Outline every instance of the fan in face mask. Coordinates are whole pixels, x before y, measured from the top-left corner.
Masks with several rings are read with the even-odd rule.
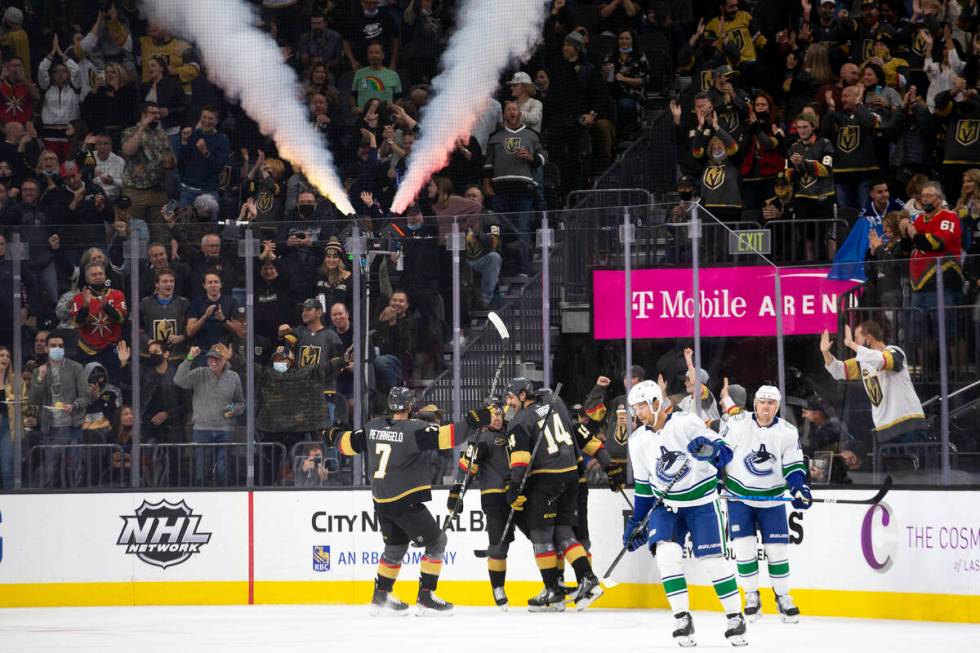
[[[279,374],[283,374],[291,369],[293,362],[292,352],[284,346],[279,346],[273,356],[272,366],[274,371]]]

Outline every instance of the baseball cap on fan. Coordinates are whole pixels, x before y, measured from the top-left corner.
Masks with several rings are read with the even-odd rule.
[[[527,73],[522,71],[517,71],[508,83],[508,85],[528,84],[532,84],[532,81],[530,77]]]

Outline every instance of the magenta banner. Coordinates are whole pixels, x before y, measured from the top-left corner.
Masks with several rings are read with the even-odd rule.
[[[701,268],[700,275],[701,334],[705,337],[740,336],[776,336],[775,270],[764,265],[720,268]],[[664,338],[689,338],[693,336],[694,303],[692,293],[692,269],[633,269],[631,280],[632,304],[632,337],[639,339]],[[783,297],[783,326],[785,335],[817,334],[826,329],[836,331],[838,296],[855,286],[857,282],[826,279],[829,268],[781,269],[781,290]],[[621,339],[625,337],[625,272],[621,270],[594,270],[593,275],[593,322],[595,339]]]

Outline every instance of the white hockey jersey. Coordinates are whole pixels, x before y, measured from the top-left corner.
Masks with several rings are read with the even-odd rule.
[[[711,440],[721,440],[717,433],[707,428],[702,420],[692,414],[672,413],[659,432],[644,425],[635,430],[628,440],[629,458],[633,470],[635,494],[642,496],[663,497],[667,507],[691,507],[709,503],[717,498],[717,470],[710,462],[698,460],[688,453],[688,444],[696,437],[703,436]],[[664,491],[677,477],[677,481],[666,496]],[[686,461],[688,465],[683,474],[677,476]]]
[[[834,378],[840,380],[861,380],[872,405],[872,417],[878,442],[884,443],[906,432],[925,428],[925,416],[908,371],[904,351],[895,346],[888,346],[882,351],[859,346],[855,358],[842,361],[836,359],[825,367]]]
[[[717,403],[714,397],[706,387],[702,385],[701,418],[704,422],[709,424],[714,423],[720,420],[720,416]],[[695,414],[695,401],[693,395],[687,393],[678,404],[678,408],[681,412],[689,414]]]
[[[797,429],[789,423],[777,417],[769,427],[763,427],[758,424],[753,413],[749,412],[739,419],[730,421],[724,441],[733,449],[733,457],[726,467],[727,477],[725,483],[726,489],[736,494],[775,497],[782,496],[786,488],[785,478],[794,471],[806,472]],[[774,507],[775,503],[764,501],[743,501],[746,505],[763,508]]]

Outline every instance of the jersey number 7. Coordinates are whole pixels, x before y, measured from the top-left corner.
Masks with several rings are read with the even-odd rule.
[[[373,474],[373,478],[378,479],[383,479],[386,474],[386,470],[392,449],[391,445],[387,443],[376,443],[376,453],[379,457],[378,467],[377,471]]]

